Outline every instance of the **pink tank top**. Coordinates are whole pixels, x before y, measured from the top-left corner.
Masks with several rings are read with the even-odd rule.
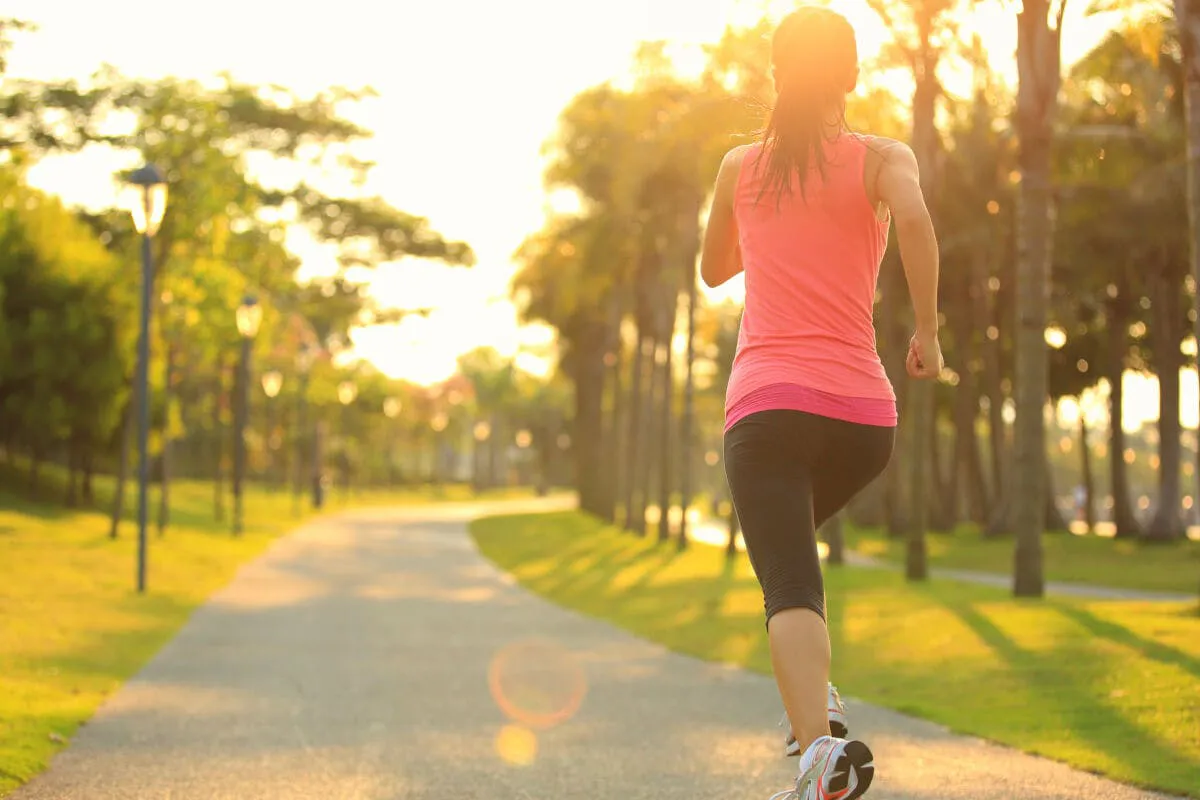
[[[895,395],[877,351],[873,321],[874,298],[881,260],[886,247],[890,220],[879,221],[865,190],[863,177],[867,138],[847,133],[826,145],[827,162],[824,181],[814,168],[801,197],[798,178],[793,179],[793,192],[780,200],[769,190],[759,199],[765,173],[759,166],[762,143],[750,146],[744,156],[734,201],[745,280],[745,303],[726,400],[726,430],[748,414],[769,409],[792,409],[862,424],[889,426],[897,424]]]

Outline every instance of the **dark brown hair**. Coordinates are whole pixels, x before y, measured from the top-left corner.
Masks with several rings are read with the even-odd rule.
[[[826,124],[835,113],[844,127],[843,98],[856,86],[858,74],[857,46],[853,29],[844,17],[824,7],[804,6],[785,17],[776,29],[772,39],[772,58],[777,88],[777,99],[762,133],[763,143],[761,167],[766,170],[762,191],[772,190],[778,199],[791,192],[793,175],[799,175],[802,197],[811,167],[815,165],[824,180],[827,161],[824,145]]]

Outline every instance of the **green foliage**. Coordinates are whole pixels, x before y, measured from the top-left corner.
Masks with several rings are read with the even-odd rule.
[[[124,400],[133,342],[131,288],[117,269],[117,263],[86,227],[57,201],[23,185],[20,172],[11,165],[0,170],[0,193],[5,197],[0,212],[0,318],[0,430],[5,431],[6,446],[22,445],[43,456],[57,443],[67,441],[78,447],[106,444],[115,429]]]

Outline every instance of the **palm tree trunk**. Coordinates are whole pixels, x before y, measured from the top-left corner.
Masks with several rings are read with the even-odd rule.
[[[673,421],[674,391],[673,352],[672,341],[676,322],[678,294],[676,289],[673,285],[667,298],[668,306],[664,363],[663,368],[663,392],[660,419],[660,447],[659,506],[662,514],[659,529],[659,540],[664,541],[670,538],[670,516],[674,486],[672,440],[671,430]]]
[[[1128,333],[1130,304],[1129,289],[1122,273],[1118,278],[1116,296],[1109,299],[1107,306],[1107,379],[1110,385],[1109,410],[1109,426],[1110,434],[1109,455],[1113,504],[1112,521],[1115,525],[1115,538],[1135,538],[1140,536],[1140,525],[1132,510],[1129,498],[1128,473],[1124,455],[1126,447],[1125,433],[1123,427],[1123,376],[1125,368],[1125,356],[1128,345]]]
[[[623,368],[624,357],[621,324],[624,316],[623,295],[620,291],[614,291],[610,299],[610,313],[608,335],[608,351],[605,356],[608,373],[606,379],[609,400],[604,442],[604,494],[601,505],[601,517],[611,524],[616,522],[616,511],[621,489],[621,469],[624,439],[622,426],[624,401]]]
[[[1092,469],[1088,427],[1085,413],[1081,406],[1079,420],[1079,445],[1081,453],[1081,466],[1084,490],[1084,504],[1083,511],[1084,521],[1088,532],[1094,531],[1095,523],[1095,509],[1094,505],[1095,489],[1094,475]]]
[[[695,384],[694,374],[696,325],[698,294],[696,268],[696,254],[694,247],[688,250],[683,260],[686,295],[686,334],[684,402],[679,431],[680,459],[680,498],[681,518],[677,541],[679,549],[685,549],[689,545],[688,530],[688,513],[692,502],[693,466],[693,456],[695,436],[694,423]],[[736,531],[736,521],[731,526],[730,545],[734,546]],[[732,516],[736,516],[736,512],[731,511]]]
[[[929,428],[929,483],[932,489],[929,512],[929,529],[941,532],[951,532],[957,523],[959,505],[957,495],[959,489],[958,470],[954,469],[955,461],[952,456],[950,473],[947,475],[944,467],[940,433],[935,415]]]
[[[1176,297],[1181,288],[1160,269],[1151,273],[1154,315],[1152,325],[1154,355],[1160,387],[1159,396],[1159,487],[1158,508],[1144,535],[1148,541],[1172,541],[1185,537],[1185,529],[1180,511],[1181,486],[1180,473],[1182,456],[1180,414],[1180,384],[1179,371],[1182,366],[1179,347],[1181,328]]]
[[[625,486],[622,521],[625,529],[633,532],[636,528],[636,506],[641,502],[638,497],[641,487],[636,477],[639,473],[638,462],[641,455],[641,446],[645,441],[640,437],[643,402],[643,377],[645,369],[649,339],[639,322],[631,369],[632,373],[630,383],[628,420],[626,439]]]
[[[602,512],[601,504],[604,476],[600,461],[603,427],[601,399],[603,395],[605,339],[602,323],[583,323],[580,337],[574,372],[575,392],[575,427],[573,439],[575,445],[577,482],[581,510],[598,515]],[[500,437],[499,442],[507,443],[510,439]]]
[[[929,382],[916,382],[910,387],[907,410],[912,422],[910,456],[905,466],[910,482],[909,498],[911,523],[906,551],[906,577],[910,580],[925,580],[928,573],[926,559],[925,535],[928,524],[930,488],[936,486],[939,478],[933,470],[928,442],[936,436],[934,388]],[[921,39],[914,63],[914,80],[912,147],[920,167],[922,190],[931,203],[937,183],[936,166],[938,139],[935,125],[936,105],[940,90],[936,73],[939,54],[929,41],[929,26],[919,26]]]
[[[909,398],[904,362],[908,338],[901,320],[901,310],[906,295],[901,288],[902,274],[900,265],[893,262],[881,271],[879,333],[881,358],[890,381],[895,387],[900,415],[900,427],[897,433],[893,455],[880,480],[884,485],[883,491],[887,532],[889,537],[900,538],[909,531],[909,524],[904,491],[910,422],[908,418]]]
[[[1061,10],[1057,28],[1050,26],[1048,0],[1026,0],[1018,17],[1018,79],[1017,120],[1021,179],[1018,198],[1017,309],[1015,348],[1016,429],[1012,494],[1014,532],[1016,536],[1013,589],[1016,596],[1039,597],[1044,594],[1042,536],[1045,520],[1046,461],[1044,411],[1048,395],[1048,366],[1044,339],[1047,316],[1053,234],[1052,222],[1051,167],[1054,117],[1060,80],[1060,52]]]
[[[1045,510],[1043,519],[1044,531],[1048,533],[1061,533],[1067,531],[1067,523],[1057,505],[1056,498],[1057,496],[1052,466],[1048,457],[1045,461],[1044,471],[1045,481],[1045,491],[1044,496]]]
[[[1191,273],[1198,287],[1200,287],[1200,0],[1174,0],[1177,24],[1182,47],[1184,80],[1184,100],[1186,124],[1187,186]],[[1200,343],[1200,289],[1194,300],[1196,313],[1195,328],[1196,339]],[[1197,480],[1200,481],[1200,470],[1196,470]],[[1200,490],[1195,496],[1200,499]]]
[[[633,532],[640,536],[647,535],[646,513],[651,500],[656,448],[652,447],[655,420],[656,394],[659,382],[660,368],[658,355],[659,345],[657,332],[652,328],[647,341],[648,348],[646,385],[639,402],[639,416],[638,437],[640,441],[647,443],[630,477],[637,482],[638,490],[633,510]]]

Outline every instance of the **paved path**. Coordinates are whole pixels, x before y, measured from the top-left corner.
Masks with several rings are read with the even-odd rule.
[[[775,688],[762,676],[678,656],[600,623],[558,608],[519,589],[477,554],[463,526],[480,506],[360,512],[307,527],[278,543],[198,612],[177,638],[107,703],[45,774],[14,794],[16,800],[455,800],[462,798],[510,800],[762,800],[789,783],[795,763],[780,756]],[[949,735],[935,726],[850,701],[851,724],[877,751],[878,779],[867,797],[873,800],[1127,800],[1156,796],[974,740]],[[497,700],[530,723],[560,723],[531,733],[511,727]]]

